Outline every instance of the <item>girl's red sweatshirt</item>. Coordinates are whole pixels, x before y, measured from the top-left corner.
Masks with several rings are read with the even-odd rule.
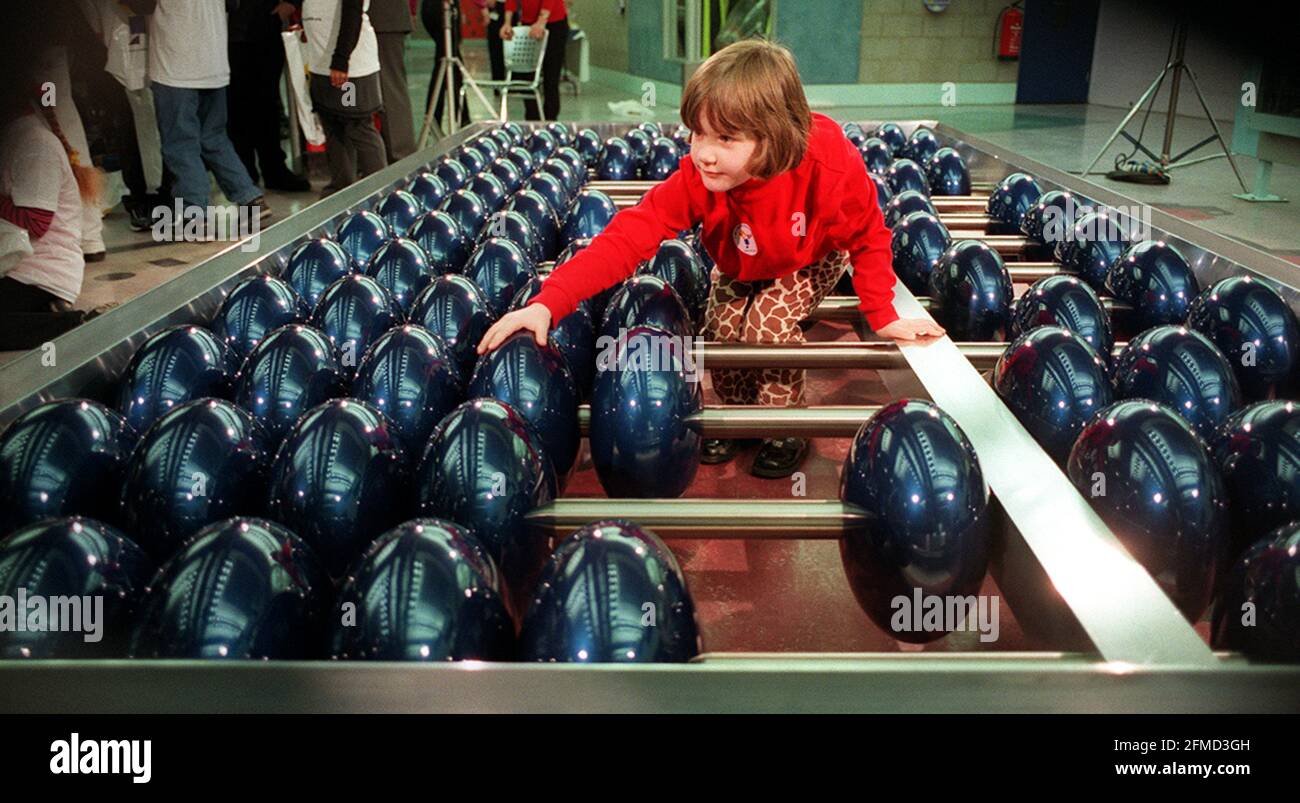
[[[775,279],[815,263],[832,250],[847,251],[853,268],[853,285],[869,324],[874,331],[899,318],[892,306],[895,277],[891,265],[890,236],[861,157],[834,119],[815,113],[805,158],[794,168],[766,180],[754,178],[724,194],[707,191],[689,155],[683,158],[678,171],[648,192],[637,206],[621,210],[589,246],[551,273],[532,302],[546,305],[555,323],[573,311],[580,302],[630,277],[640,263],[654,256],[660,243],[703,221],[703,241],[720,272],[741,282]]]

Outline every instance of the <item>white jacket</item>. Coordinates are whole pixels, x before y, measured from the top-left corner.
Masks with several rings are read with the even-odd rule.
[[[307,41],[307,65],[310,72],[321,75],[329,75],[330,63],[339,37],[341,0],[304,0],[302,8],[302,22]],[[369,19],[369,0],[364,0],[361,31],[357,44],[350,57],[347,73],[351,77],[362,77],[378,72],[380,68],[376,35]]]

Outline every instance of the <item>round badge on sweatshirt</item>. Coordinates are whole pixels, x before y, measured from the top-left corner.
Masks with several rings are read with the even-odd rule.
[[[748,224],[742,223],[733,230],[733,240],[737,248],[743,253],[750,256],[756,255],[757,251],[757,244],[752,231]]]

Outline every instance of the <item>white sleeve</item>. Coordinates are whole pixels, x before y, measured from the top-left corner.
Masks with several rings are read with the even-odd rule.
[[[10,162],[11,196],[14,206],[34,208],[50,212],[57,212],[67,155],[58,139],[53,133],[42,131],[35,135],[23,136],[8,156]]]

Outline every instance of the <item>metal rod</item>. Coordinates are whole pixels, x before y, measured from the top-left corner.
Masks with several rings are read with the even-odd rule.
[[[863,423],[878,411],[882,405],[829,405],[798,408],[765,406],[723,405],[705,405],[701,411],[688,415],[684,421],[695,431],[708,438],[758,438],[771,437],[776,434],[809,437],[853,437]],[[578,417],[581,434],[585,436],[590,433],[591,410],[587,403],[579,406]]]
[[[1009,274],[1013,282],[1030,284],[1043,278],[1061,273],[1073,273],[1057,263],[1041,261],[1018,261],[1006,265]],[[538,276],[544,278],[554,270],[554,260],[547,260],[537,264]]]
[[[526,517],[528,525],[557,536],[563,536],[594,522],[610,519],[633,520],[664,538],[751,539],[837,539],[849,528],[866,525],[866,513],[859,508],[831,499],[811,500],[739,499],[733,500],[699,499],[561,498],[533,510]]]
[[[891,341],[863,342],[838,341],[834,342],[776,344],[753,344],[711,341],[697,343],[694,351],[697,364],[704,368],[777,368],[892,369],[909,367],[897,344]],[[1006,348],[1006,344],[997,342],[956,343],[959,350],[977,367],[991,367]]]

